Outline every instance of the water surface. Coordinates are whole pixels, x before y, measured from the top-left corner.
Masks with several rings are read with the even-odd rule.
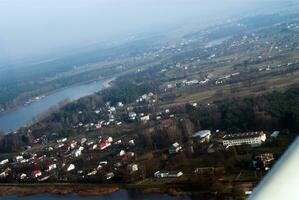
[[[60,102],[66,99],[75,100],[80,98],[94,93],[100,91],[103,87],[103,81],[97,81],[93,82],[84,84],[80,84],[65,88],[51,93],[44,98],[29,105],[25,106],[21,106],[13,110],[6,113],[0,115],[0,130],[3,130],[4,132],[8,132],[16,130],[19,128],[24,126],[31,122],[33,118],[42,113],[48,110],[52,107],[56,105]]]
[[[0,197],[1,200],[191,200],[191,197],[185,196],[180,196],[176,197],[170,196],[166,194],[150,193],[145,193],[141,191],[137,190],[120,190],[120,191],[107,195],[100,196],[84,197],[79,196],[75,194],[72,194],[63,196],[59,195],[41,194],[30,196],[22,197],[12,196],[8,196]]]

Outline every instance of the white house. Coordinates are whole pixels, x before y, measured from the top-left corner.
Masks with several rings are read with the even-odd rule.
[[[68,172],[71,171],[75,169],[75,165],[74,164],[70,164],[68,168],[67,169]]]
[[[8,159],[5,159],[1,161],[0,164],[1,165],[7,164],[9,161]]]
[[[51,164],[50,164],[47,169],[48,172],[53,170],[54,169],[58,168],[57,167],[55,163]]]

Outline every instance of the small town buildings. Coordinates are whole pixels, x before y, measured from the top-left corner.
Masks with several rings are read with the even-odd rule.
[[[183,175],[183,172],[181,171],[158,171],[154,173],[154,177],[157,178],[175,178],[179,177]]]
[[[233,146],[248,145],[255,146],[259,146],[264,142],[266,141],[266,134],[263,132],[248,132],[246,133],[232,134],[228,134],[223,136],[223,140],[222,142],[224,147]]]
[[[210,141],[211,135],[211,131],[209,130],[203,130],[199,131],[195,133],[194,133],[192,137],[194,138],[198,138],[199,139],[201,143],[208,142]]]
[[[175,154],[181,151],[182,150],[182,146],[178,143],[177,142],[173,144],[172,145],[169,149],[168,151],[170,155]]]

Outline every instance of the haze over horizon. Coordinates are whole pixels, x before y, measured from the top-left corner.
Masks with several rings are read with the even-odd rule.
[[[97,43],[106,42],[110,40],[123,39],[137,34],[149,34],[174,25],[180,25],[188,22],[189,19],[205,21],[222,17],[228,17],[248,11],[262,3],[267,3],[276,2],[276,0],[246,0],[242,1],[234,0],[213,0],[209,1],[205,0],[166,0],[162,1],[156,0],[97,0],[93,1],[77,0],[66,0],[62,1],[54,0],[46,0],[42,1],[34,0],[29,0],[25,1],[19,0],[0,0],[0,65],[6,62],[13,62],[14,60],[51,53],[58,51],[81,47]]]

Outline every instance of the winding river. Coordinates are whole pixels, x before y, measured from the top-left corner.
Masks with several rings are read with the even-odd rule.
[[[21,106],[13,110],[0,115],[0,129],[7,133],[7,132],[11,132],[16,130],[26,125],[31,122],[33,118],[46,111],[60,102],[66,99],[71,100],[75,100],[88,95],[92,94],[101,90],[104,86],[105,81],[96,81],[88,83],[75,85],[55,91],[49,94],[44,98],[38,101],[36,101],[29,105],[25,106]]]

